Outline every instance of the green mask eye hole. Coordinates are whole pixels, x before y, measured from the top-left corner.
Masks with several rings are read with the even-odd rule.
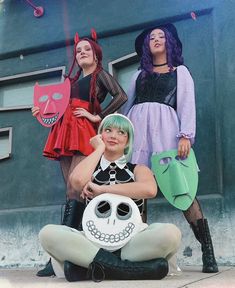
[[[178,155],[174,158],[178,161],[183,161],[187,159],[188,157],[187,156],[183,157],[179,157],[179,155]]]
[[[172,160],[172,158],[170,157],[163,157],[165,158],[161,158],[159,162],[161,164],[159,165],[164,165],[169,164]]]

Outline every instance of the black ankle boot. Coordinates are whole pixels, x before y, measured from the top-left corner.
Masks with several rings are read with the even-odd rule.
[[[64,215],[63,218],[62,225],[64,225],[77,229],[79,228],[82,221],[83,213],[85,209],[85,204],[74,199],[70,200],[67,200],[65,207]]]
[[[202,272],[207,273],[214,273],[218,272],[218,267],[215,259],[212,241],[210,234],[209,228],[208,224],[207,219],[200,219],[198,220],[197,221],[197,225],[191,223],[191,226],[195,235],[196,239],[201,243],[202,257],[203,267]]]
[[[88,269],[74,264],[68,261],[65,261],[64,264],[64,272],[66,280],[70,282],[80,281],[84,280],[88,280],[89,278],[89,276]]]
[[[76,200],[67,200],[63,217],[63,220],[61,224],[64,225],[80,230],[82,230],[81,226],[83,213],[85,208],[85,204]],[[42,270],[38,271],[36,275],[40,277],[44,277],[55,276],[55,274],[51,263],[51,259],[50,259]]]
[[[55,274],[51,263],[51,259],[49,259],[49,260],[43,269],[39,270],[36,275],[39,277],[46,277],[55,276]]]
[[[112,253],[101,248],[96,255],[93,261],[88,268],[91,273],[91,277],[94,282],[99,282],[105,279],[122,280],[150,280],[152,279],[159,280],[163,278],[167,275],[168,271],[168,263],[166,259],[162,258],[155,259],[146,261],[133,262],[128,260],[121,260],[119,257]]]

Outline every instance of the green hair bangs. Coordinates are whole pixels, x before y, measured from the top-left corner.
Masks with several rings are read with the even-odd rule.
[[[99,127],[98,132],[99,134],[103,132],[103,130],[104,130],[109,127],[113,127],[124,131],[128,134],[128,143],[125,149],[124,150],[124,154],[126,157],[126,161],[129,161],[131,157],[133,144],[134,136],[134,130],[133,125],[129,119],[125,116],[124,115],[115,113],[116,114],[111,114],[105,117],[102,121]]]

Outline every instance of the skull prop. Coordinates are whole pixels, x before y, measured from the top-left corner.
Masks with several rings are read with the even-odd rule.
[[[138,208],[134,201],[131,198],[114,194],[104,193],[92,199],[87,206],[84,212],[82,221],[83,229],[87,238],[93,242],[101,248],[111,251],[117,250],[123,247],[141,228],[142,221],[140,213]]]
[[[70,95],[70,88],[71,90],[70,80],[67,78],[63,83],[53,84],[42,86],[36,83],[34,87],[34,106],[41,108],[37,116],[36,116],[38,121],[45,127],[50,127],[54,125],[63,115],[69,103]]]

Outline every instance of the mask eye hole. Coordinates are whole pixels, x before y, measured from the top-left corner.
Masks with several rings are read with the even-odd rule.
[[[117,207],[117,218],[121,220],[126,220],[130,218],[132,214],[132,210],[131,206],[127,203],[125,203],[121,202]]]
[[[96,205],[95,212],[96,216],[99,218],[108,218],[111,214],[111,206],[109,202],[107,201],[101,201]]]
[[[40,97],[39,100],[40,103],[46,102],[48,99],[48,95],[44,95]]]
[[[187,156],[183,157],[181,157],[178,155],[174,158],[178,161],[183,161],[187,159]]]
[[[62,99],[63,95],[59,93],[54,93],[52,97],[54,100],[58,100]]]
[[[170,157],[165,157],[161,159],[160,159],[159,163],[161,164],[159,165],[164,165],[169,164],[172,160],[172,158]]]

